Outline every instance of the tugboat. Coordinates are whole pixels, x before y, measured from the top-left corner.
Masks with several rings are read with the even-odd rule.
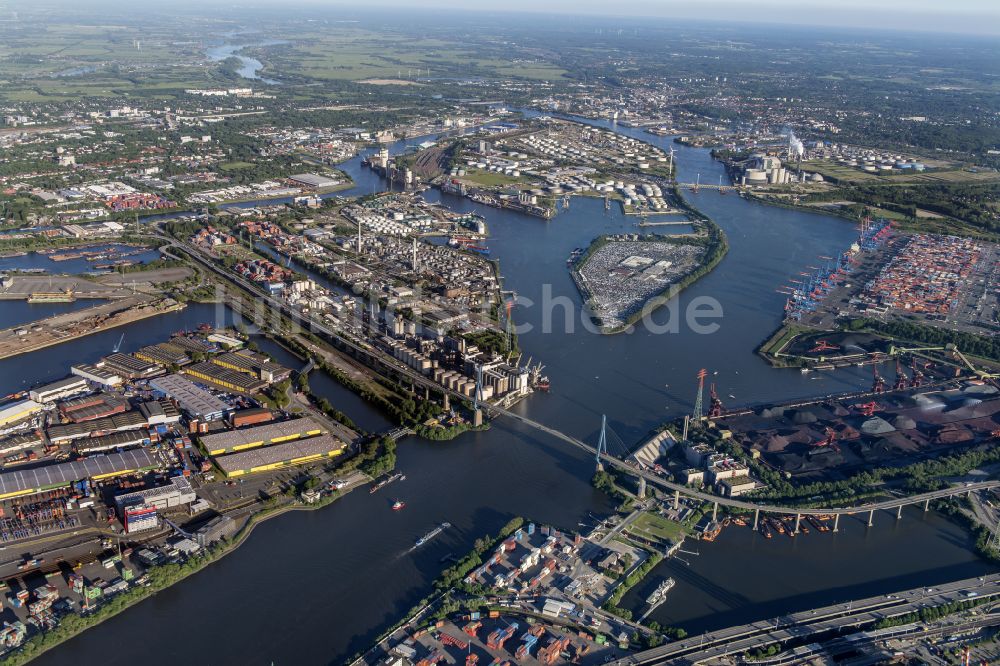
[[[536,389],[545,392],[549,392],[550,388],[550,382],[548,376],[542,376],[537,382],[535,386]]]
[[[400,500],[396,499],[392,505],[392,510],[397,511],[401,510],[405,507],[405,503]]]

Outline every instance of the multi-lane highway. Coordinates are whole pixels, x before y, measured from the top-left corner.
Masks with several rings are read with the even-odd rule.
[[[919,588],[892,594],[847,602],[735,627],[728,628],[664,645],[653,649],[631,655],[614,663],[620,666],[660,664],[697,664],[710,659],[741,653],[774,643],[808,639],[812,636],[866,625],[886,618],[899,616],[932,606],[941,606],[953,602],[987,598],[1000,600],[1000,573],[983,577],[962,580],[932,588]]]

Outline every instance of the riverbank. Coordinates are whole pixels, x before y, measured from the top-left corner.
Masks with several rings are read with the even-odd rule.
[[[288,505],[277,507],[267,507],[249,515],[231,539],[218,542],[201,553],[180,564],[169,564],[157,566],[148,570],[149,580],[146,585],[132,588],[100,606],[93,612],[87,615],[71,614],[64,616],[54,629],[35,635],[3,658],[5,664],[11,666],[23,666],[42,654],[171,587],[198,573],[232,553],[245,544],[257,526],[269,520],[293,511],[314,511],[324,508],[370,479],[361,477],[352,484],[311,505],[295,499]]]
[[[169,298],[156,300],[145,296],[136,296],[73,312],[56,315],[44,320],[0,331],[0,360],[77,340],[81,338],[163,314],[184,309],[186,305]]]

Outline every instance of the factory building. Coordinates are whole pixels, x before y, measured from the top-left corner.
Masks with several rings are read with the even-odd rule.
[[[82,377],[76,376],[71,376],[34,389],[29,392],[29,397],[33,400],[39,403],[49,403],[89,391],[89,387],[86,380]]]
[[[210,421],[222,419],[230,407],[224,402],[207,391],[196,386],[188,379],[178,374],[172,374],[149,381],[149,385],[154,391],[177,402],[183,412],[187,414],[189,418],[199,421]]]
[[[173,476],[168,485],[122,494],[115,497],[115,502],[119,508],[135,506],[150,506],[160,510],[187,505],[197,500],[197,496],[193,490],[189,481],[184,476]]]
[[[736,497],[752,491],[756,488],[756,484],[750,477],[744,476],[730,478],[720,480],[717,485],[718,489],[727,497]]]
[[[321,435],[314,437],[265,446],[215,457],[215,462],[226,477],[231,478],[243,475],[280,469],[291,466],[305,464],[340,455],[346,450],[348,444],[329,435]]]
[[[43,406],[33,400],[29,399],[8,404],[0,408],[0,427],[5,426],[25,420],[38,414],[42,411]]]
[[[714,484],[724,480],[728,480],[749,475],[749,468],[741,463],[726,459],[709,465],[707,471],[707,478],[710,483]]]
[[[300,418],[281,422],[199,436],[199,440],[206,453],[213,456],[306,438],[321,434],[323,430],[322,426],[310,418]]]
[[[140,505],[126,508],[123,517],[123,523],[127,534],[150,530],[158,528],[159,522],[156,507]]]
[[[194,536],[195,541],[202,547],[207,547],[225,538],[231,537],[237,531],[238,527],[237,523],[231,517],[223,515],[219,515],[210,520],[195,531]]]

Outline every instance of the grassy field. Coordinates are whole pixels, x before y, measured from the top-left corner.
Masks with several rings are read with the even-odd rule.
[[[320,32],[309,32],[294,36],[292,43],[267,49],[262,54],[277,76],[301,76],[322,80],[404,79],[477,76],[540,79],[557,79],[562,77],[564,70],[542,63],[509,60],[504,57],[506,51],[499,45],[491,47],[486,43],[468,44],[460,40],[450,41],[399,34],[376,33],[357,28],[340,27]]]
[[[243,170],[248,168],[252,168],[254,165],[250,163],[242,161],[235,161],[233,162],[224,163],[219,166],[220,170],[228,172]]]
[[[803,170],[817,172],[829,180],[835,180],[841,183],[850,182],[862,184],[957,184],[961,183],[968,184],[1000,182],[1000,173],[989,171],[973,171],[962,169],[949,169],[921,172],[909,171],[911,172],[894,171],[887,174],[865,172],[861,169],[823,160],[811,160],[803,164]]]
[[[678,523],[656,514],[650,513],[643,513],[628,527],[628,531],[641,536],[674,543],[681,540],[685,533],[683,527]]]
[[[521,184],[525,186],[531,186],[521,178],[516,178],[495,172],[476,170],[469,170],[460,180],[487,187],[502,186]]]

